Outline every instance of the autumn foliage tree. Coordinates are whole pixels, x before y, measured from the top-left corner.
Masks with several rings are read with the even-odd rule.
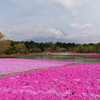
[[[4,54],[6,50],[8,50],[10,47],[10,41],[2,39],[4,38],[4,34],[2,34],[1,30],[0,32],[0,53],[2,58],[2,54]]]

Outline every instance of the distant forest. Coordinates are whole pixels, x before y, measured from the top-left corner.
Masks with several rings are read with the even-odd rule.
[[[17,41],[7,40],[9,43],[9,48],[5,50],[5,52],[3,53],[8,54],[19,54],[17,53],[22,54],[34,53],[43,52],[68,52],[83,53],[100,53],[100,43],[95,43],[97,44],[92,43],[86,44],[81,44],[69,43],[55,42],[57,43],[50,42],[42,43],[44,42],[39,43],[32,41]]]
[[[32,41],[19,41],[7,40],[3,39],[5,35],[0,31],[0,50],[1,58],[3,54],[21,54],[19,55],[24,54],[36,53],[41,52],[68,52],[83,53],[100,53],[100,43],[97,43],[93,44],[95,43],[83,44],[68,43],[56,42],[57,43],[50,42],[42,43],[44,42],[39,43]]]

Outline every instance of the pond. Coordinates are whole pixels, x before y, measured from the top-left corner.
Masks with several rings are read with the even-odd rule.
[[[92,58],[89,57],[77,56],[71,56],[73,55],[69,56],[38,56],[40,55],[36,56],[38,55],[33,56],[35,55],[31,55],[29,56],[18,56],[18,58],[23,59],[32,59],[36,60],[34,59],[39,60],[47,60],[60,61],[65,61],[72,62],[85,63],[100,63],[100,58],[94,58],[90,57]]]

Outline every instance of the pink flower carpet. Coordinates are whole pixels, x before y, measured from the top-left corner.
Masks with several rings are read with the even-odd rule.
[[[13,59],[7,58],[9,59],[5,58],[7,59],[0,59],[0,76],[3,75],[7,75],[8,74],[20,72],[29,71],[34,69],[38,69],[50,67],[62,66],[63,65],[73,64],[76,62],[66,62],[62,61],[64,62],[60,61],[50,61],[40,60],[36,60],[22,59]]]
[[[93,54],[89,54],[85,56],[89,57],[100,57],[100,53],[95,53]]]
[[[10,75],[5,77],[2,77],[0,81],[0,100],[100,100],[100,63],[95,63],[91,64],[79,64],[62,66],[49,68],[47,69],[36,70],[31,72],[23,73],[14,75]]]

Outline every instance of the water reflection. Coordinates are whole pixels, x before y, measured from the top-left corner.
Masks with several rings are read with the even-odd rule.
[[[43,60],[47,60],[60,61],[67,61],[72,62],[85,63],[100,63],[100,58],[90,58],[79,56],[34,56],[30,55],[32,56],[20,56],[17,58],[26,59],[30,59]]]

